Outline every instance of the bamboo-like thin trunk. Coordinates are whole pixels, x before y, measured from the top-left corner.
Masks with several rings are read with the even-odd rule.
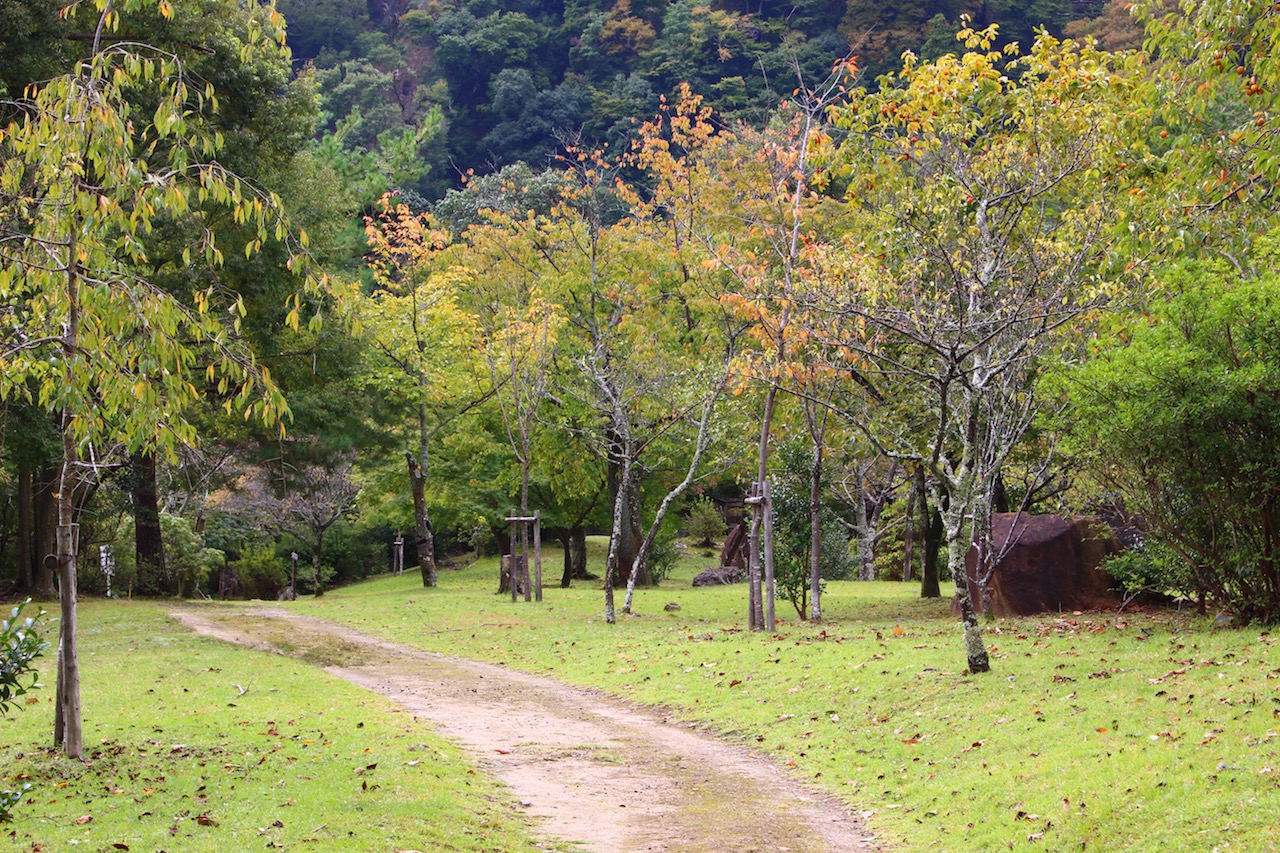
[[[810,491],[810,519],[811,529],[810,552],[810,575],[811,619],[816,622],[821,619],[821,573],[821,479],[823,464],[822,445],[815,442],[813,466],[811,470]]]
[[[766,592],[765,623],[767,631],[772,632],[776,630],[777,623],[775,609],[775,584],[773,552],[773,517],[770,482],[766,479],[762,482],[764,523],[764,563],[765,575],[764,580]]]

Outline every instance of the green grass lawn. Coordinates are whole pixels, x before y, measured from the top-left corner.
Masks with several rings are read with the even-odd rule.
[[[286,606],[421,648],[491,661],[667,708],[779,762],[859,809],[882,838],[904,850],[1280,850],[1280,650],[1266,629],[1211,631],[1207,622],[1175,613],[1074,615],[999,621],[988,626],[993,672],[966,676],[959,630],[946,601],[920,601],[912,584],[828,583],[822,624],[798,623],[789,604],[780,601],[778,635],[745,632],[745,587],[691,589],[691,574],[712,561],[692,551],[661,588],[637,591],[637,614],[607,626],[597,583],[547,588],[541,605],[496,596],[496,561],[442,573],[439,589],[423,590],[418,574],[379,579]],[[91,601],[81,610],[87,765],[58,759],[47,752],[52,716],[49,694],[0,720],[0,788],[30,781],[35,787],[1,837],[15,850],[241,850],[280,847],[332,851],[536,850],[504,795],[458,753],[377,697],[330,678],[304,662],[247,651],[192,636],[166,618],[159,604]],[[544,569],[558,579],[558,552],[551,551]]]
[[[41,659],[49,689],[0,720],[0,788],[33,785],[10,824],[0,825],[0,849],[31,851],[235,851],[281,849],[328,851],[530,851],[539,849],[504,794],[453,747],[379,697],[347,684],[304,662],[243,649],[192,635],[172,621],[157,603],[85,601],[79,609],[86,762],[72,762],[51,753],[53,655]]]
[[[607,626],[599,584],[582,582],[567,591],[548,585],[542,605],[497,597],[495,560],[442,574],[439,589],[422,589],[418,574],[378,580],[293,604],[297,611],[351,624],[374,634],[435,651],[494,661],[670,709],[785,765],[859,809],[883,838],[910,850],[1280,850],[1280,648],[1266,629],[1211,631],[1208,622],[1175,612],[1072,615],[997,621],[987,626],[992,672],[967,676],[959,629],[946,601],[920,601],[912,584],[829,582],[820,625],[798,622],[789,603],[779,601],[777,636],[745,632],[745,586],[691,589],[690,576],[715,560],[690,551],[677,571],[657,589],[637,591],[637,615]],[[559,578],[559,553],[552,551],[543,568]]]

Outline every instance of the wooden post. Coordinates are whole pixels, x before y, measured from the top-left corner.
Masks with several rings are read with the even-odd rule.
[[[541,552],[540,511],[535,511],[533,525],[535,571],[534,584],[536,600],[542,602],[542,575]]]
[[[517,550],[517,532],[516,511],[513,510],[509,519],[510,543],[509,547],[510,553],[510,559],[508,576],[509,578],[512,604],[517,601],[517,589],[520,575],[518,571]]]
[[[63,724],[59,746],[69,758],[80,759],[83,751],[81,720],[81,698],[79,682],[76,606],[76,559],[78,551],[79,524],[58,524],[55,531],[58,569],[60,607],[60,655],[58,701]]]
[[[745,501],[752,509],[751,531],[748,540],[749,631],[765,630],[762,606],[761,579],[760,541],[761,505],[763,500],[758,483],[753,483],[750,489],[749,496]]]
[[[521,573],[524,584],[524,600],[529,603],[532,599],[532,584],[530,575],[529,522],[528,517],[522,517],[520,523],[520,536],[523,559]]]
[[[297,577],[298,555],[296,551],[291,551],[291,571],[290,594],[290,600],[297,600]]]
[[[761,508],[764,513],[764,561],[766,612],[766,630],[772,633],[776,630],[775,605],[775,581],[773,551],[773,523],[770,482],[766,479],[762,485],[762,499]]]
[[[394,553],[393,572],[398,576],[402,576],[404,567],[404,539],[402,535],[398,533],[394,543]]]

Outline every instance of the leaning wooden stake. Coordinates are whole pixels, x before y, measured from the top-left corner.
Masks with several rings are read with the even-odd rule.
[[[752,508],[752,519],[748,542],[749,629],[753,631],[765,630],[764,615],[762,606],[760,542],[762,517],[761,508],[763,500],[758,483],[753,483],[750,492],[750,496],[744,501]]]
[[[534,585],[536,601],[542,602],[542,575],[541,552],[540,513],[536,510],[533,517],[534,533],[534,552],[535,570]]]
[[[764,555],[765,614],[765,630],[772,632],[776,630],[775,601],[775,578],[773,552],[773,525],[770,482],[766,479],[762,484],[762,502],[761,506],[764,516],[764,541],[763,545]]]
[[[509,519],[510,541],[509,549],[510,555],[510,560],[508,570],[508,579],[510,584],[511,600],[513,604],[517,601],[518,571],[516,546],[517,548],[517,527],[514,518],[514,511]]]

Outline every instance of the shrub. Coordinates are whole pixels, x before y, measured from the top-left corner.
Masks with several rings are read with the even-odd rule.
[[[33,662],[49,645],[39,638],[35,620],[44,614],[41,610],[36,617],[22,617],[22,611],[31,603],[28,599],[11,610],[9,619],[0,622],[0,714],[5,714],[15,699],[37,687],[37,677],[34,671]],[[24,784],[18,791],[0,790],[0,823],[12,821],[12,810],[31,787]],[[24,685],[23,679],[30,675],[30,684]]]
[[[725,523],[713,501],[707,498],[693,501],[689,510],[686,524],[689,536],[695,539],[700,547],[711,547],[713,543],[725,534]]]
[[[288,584],[289,574],[285,563],[277,557],[275,549],[267,546],[255,546],[246,550],[240,559],[230,564],[238,580],[240,594],[245,597],[268,600],[275,600],[281,591]]]
[[[657,586],[670,572],[674,568],[679,557],[676,532],[672,525],[665,523],[660,528],[654,539],[646,558],[646,563],[653,585]]]
[[[164,562],[166,574],[176,587],[180,596],[190,595],[200,584],[212,581],[216,588],[216,579],[226,561],[224,552],[217,549],[205,547],[204,538],[196,533],[190,521],[182,517],[161,512],[160,520],[162,537],[164,544]]]
[[[1088,362],[1060,380],[1060,393],[1069,394],[1074,408],[1064,418],[1076,460],[1104,488],[1120,498],[1127,512],[1140,518],[1147,536],[1182,556],[1182,561],[1149,556],[1131,561],[1134,577],[1153,571],[1173,571],[1171,577],[1147,577],[1141,581],[1177,588],[1184,563],[1194,579],[1195,592],[1246,621],[1280,622],[1280,489],[1280,460],[1275,451],[1280,440],[1280,281],[1274,276],[1243,280],[1227,267],[1201,264],[1176,267],[1163,271],[1164,293],[1111,338],[1098,343]],[[1275,261],[1274,252],[1259,250],[1265,260]]]

